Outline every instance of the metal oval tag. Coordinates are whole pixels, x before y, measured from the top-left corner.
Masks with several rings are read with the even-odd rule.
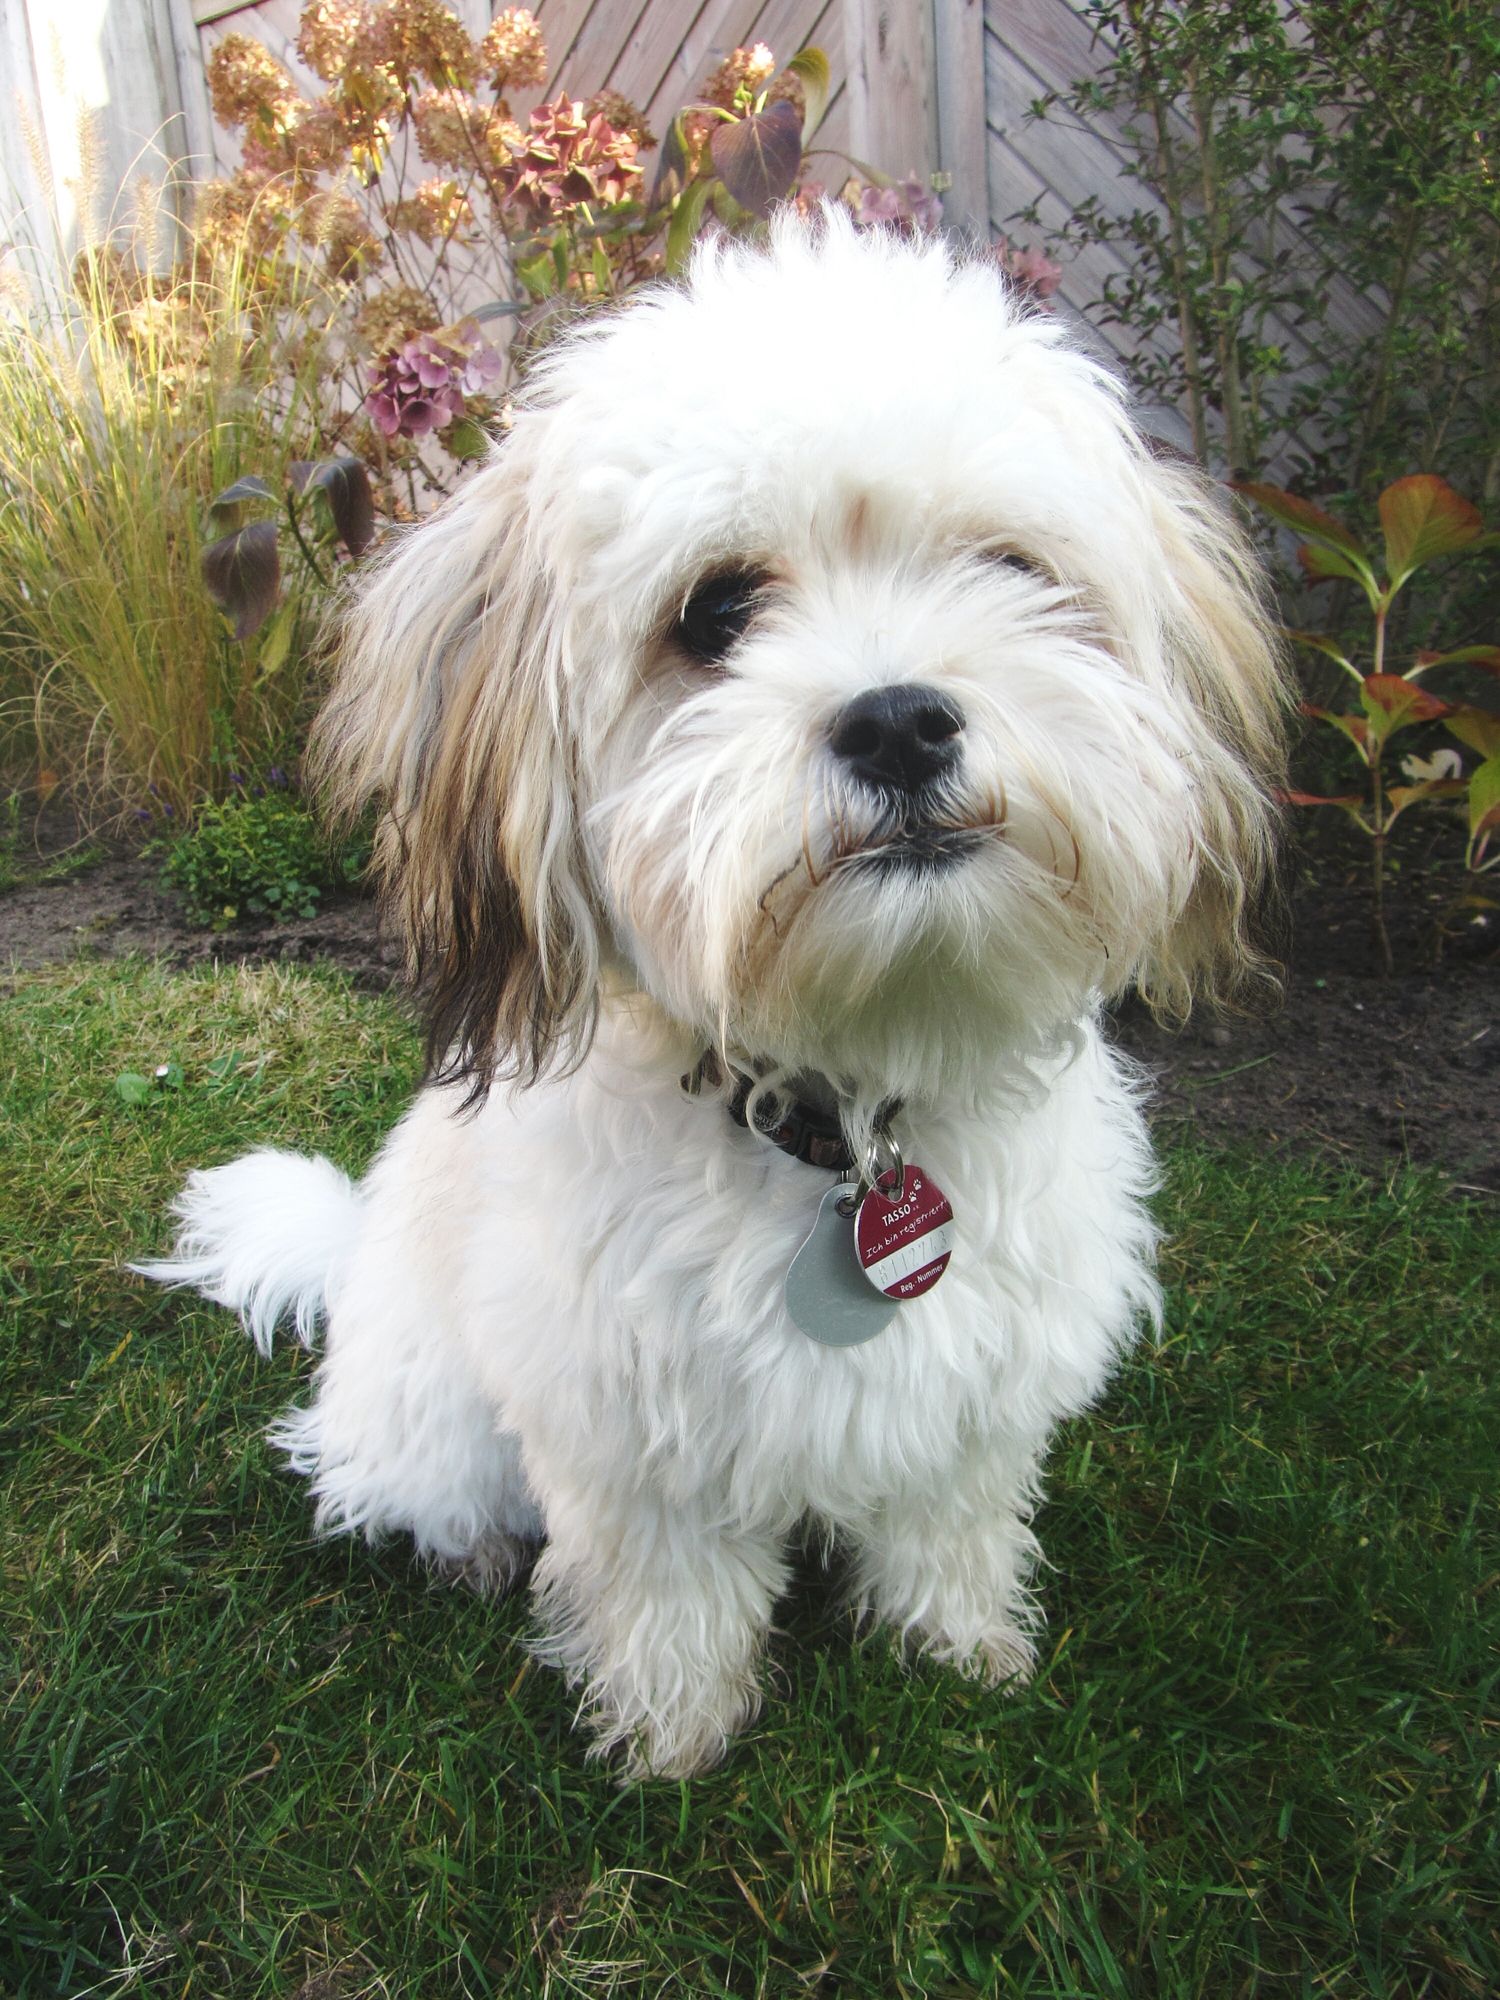
[[[839,1348],[861,1343],[880,1333],[896,1315],[897,1299],[872,1288],[856,1254],[850,1216],[840,1212],[840,1204],[848,1201],[853,1191],[850,1183],[836,1183],[823,1198],[813,1227],[791,1261],[783,1288],[788,1315],[804,1334],[818,1343]]]

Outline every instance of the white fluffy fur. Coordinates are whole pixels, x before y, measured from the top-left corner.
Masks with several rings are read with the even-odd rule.
[[[547,1654],[584,1685],[597,1736],[635,1771],[682,1774],[710,1764],[757,1706],[757,1664],[794,1533],[808,1521],[851,1551],[861,1601],[929,1652],[999,1681],[1030,1661],[1032,1518],[1049,1432],[1096,1397],[1124,1346],[1155,1313],[1150,1153],[1135,1085],[1096,1027],[1100,996],[1138,977],[1174,997],[1203,967],[1235,959],[1242,892],[1262,854],[1277,679],[1237,539],[1187,475],[1154,464],[1122,415],[1115,386],[1042,319],[1019,311],[991,267],[853,232],[833,217],[817,231],[783,220],[767,253],[705,252],[685,289],[666,289],[560,344],[488,467],[377,571],[353,617],[324,739],[347,798],[378,794],[392,814],[386,865],[415,939],[464,986],[493,908],[512,912],[505,1004],[459,1010],[460,1055],[544,1074],[467,1112],[452,1085],[424,1088],[357,1192],[325,1163],[267,1151],[191,1178],[175,1261],[143,1268],[235,1308],[263,1347],[279,1314],[328,1324],[313,1400],[277,1428],[329,1531],[409,1532],[421,1551],[483,1581],[504,1580],[543,1536],[534,1589]],[[707,1045],[774,1073],[830,1078],[856,1140],[888,1096],[902,1099],[898,1138],[952,1196],[958,1243],[944,1280],[864,1347],[822,1348],[787,1321],[781,1285],[830,1180],[731,1122],[717,1097],[686,1098],[678,1079]],[[963,763],[942,789],[944,822],[989,829],[982,850],[938,873],[860,865],[900,831],[830,755],[832,718],[869,686],[930,683],[964,709]],[[698,579],[731,564],[769,578],[758,617],[722,670],[697,669],[672,648],[670,626]]]

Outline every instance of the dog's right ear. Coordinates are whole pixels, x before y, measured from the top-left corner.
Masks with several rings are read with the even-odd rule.
[[[458,495],[419,527],[401,532],[356,582],[340,619],[334,685],[313,732],[310,763],[336,814],[346,819],[377,805],[376,868],[399,920],[423,1000],[431,1071],[442,1081],[464,1081],[476,1102],[497,1076],[532,1081],[555,1061],[577,1061],[587,1048],[597,1008],[599,957],[596,921],[581,862],[557,605],[532,532],[529,439],[515,433]]]

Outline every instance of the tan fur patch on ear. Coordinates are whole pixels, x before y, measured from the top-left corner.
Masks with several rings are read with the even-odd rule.
[[[594,1027],[599,979],[597,932],[583,873],[570,773],[553,725],[553,600],[529,542],[524,448],[514,435],[485,469],[427,523],[402,537],[359,590],[341,622],[334,685],[314,731],[313,760],[337,812],[350,816],[375,800],[386,814],[375,856],[385,892],[402,929],[424,1009],[432,1074],[464,1083],[475,1102],[498,1077],[534,1081],[545,1069],[582,1060]]]
[[[1196,765],[1202,826],[1194,888],[1172,935],[1163,941],[1136,982],[1153,1010],[1171,1019],[1185,1019],[1196,996],[1228,1009],[1279,991],[1279,968],[1263,944],[1276,923],[1279,904],[1274,867],[1281,813],[1278,801],[1286,781],[1286,734],[1293,696],[1287,664],[1266,600],[1265,582],[1251,544],[1201,476],[1177,465],[1159,463],[1149,466],[1152,509],[1162,549],[1180,595],[1181,612],[1169,637],[1175,667],[1193,697],[1203,729]]]

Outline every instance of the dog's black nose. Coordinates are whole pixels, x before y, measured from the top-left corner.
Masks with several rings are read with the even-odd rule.
[[[836,718],[830,734],[831,749],[856,778],[876,789],[913,795],[956,765],[962,750],[959,739],[965,723],[964,713],[950,698],[923,684],[901,684],[868,690],[846,705]]]

